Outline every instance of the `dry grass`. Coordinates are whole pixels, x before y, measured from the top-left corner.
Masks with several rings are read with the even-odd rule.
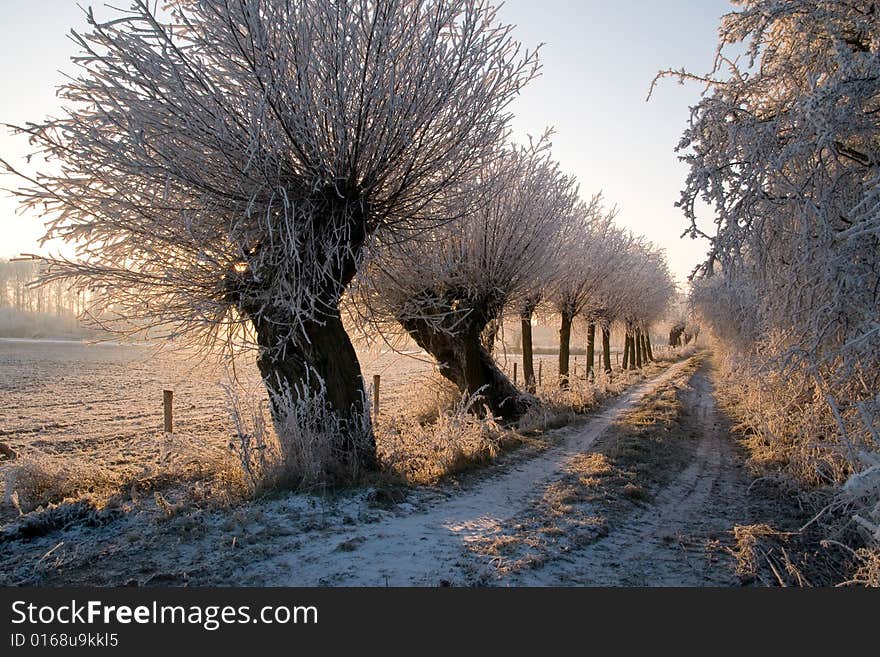
[[[589,478],[589,472],[602,470],[601,464],[593,464],[583,461],[573,467],[561,478],[548,484],[539,498],[534,501],[527,510],[493,532],[469,540],[468,547],[472,552],[487,559],[496,573],[502,575],[540,567],[546,562],[584,547],[606,535],[608,531],[606,519],[597,513],[592,505],[592,493],[580,482]]]
[[[718,383],[719,399],[727,413],[740,423],[733,429],[742,435],[744,444],[751,456],[751,464],[762,474],[782,473],[806,489],[827,485],[842,485],[854,471],[853,455],[849,453],[837,422],[821,391],[817,389],[815,381],[800,370],[784,371],[771,367],[760,369],[756,361],[745,356],[726,355],[715,358]],[[875,447],[859,439],[858,448],[871,452]],[[856,439],[858,432],[854,430],[849,438]],[[853,427],[861,420],[853,418]]]
[[[397,407],[391,416],[405,416],[420,424],[428,424],[436,421],[444,414],[456,408],[461,403],[461,394],[455,385],[435,370],[417,384],[409,388],[407,392],[401,394],[397,401]]]
[[[703,363],[702,356],[694,356],[678,373],[675,378],[654,390],[638,407],[626,415],[612,427],[603,440],[600,448],[617,471],[635,476],[639,479],[630,483],[641,488],[649,488],[661,482],[670,471],[675,471],[685,455],[694,436],[682,432],[681,427],[682,404],[680,396],[690,378]]]
[[[521,438],[514,432],[503,428],[488,412],[478,415],[474,413],[481,397],[464,395],[450,408],[437,407],[434,420],[423,422],[418,421],[419,414],[381,417],[375,426],[377,449],[382,463],[386,471],[410,484],[419,485],[436,483],[446,476],[462,472],[487,463],[496,457],[502,449],[521,442]]]
[[[171,495],[180,496],[185,489],[189,501],[196,503],[208,500],[229,502],[244,493],[244,481],[239,468],[229,452],[218,446],[206,445],[192,435],[164,435],[161,451],[155,462],[143,464],[139,470],[119,470],[80,460],[28,452],[2,468],[4,487],[2,513],[7,519],[29,513],[50,510],[64,504],[83,501],[97,509],[126,500],[135,500],[159,489],[178,489]]]
[[[758,543],[762,552],[764,575],[757,576],[769,584],[790,585],[825,584],[838,582],[877,585],[877,564],[880,558],[880,469],[876,454],[864,444],[862,472],[855,472],[853,460],[841,436],[839,425],[813,381],[798,371],[783,372],[772,368],[759,371],[751,360],[745,357],[715,357],[718,376],[718,397],[726,413],[738,422],[734,427],[749,455],[749,464],[756,477],[773,483],[788,496],[797,496],[809,515],[815,517],[808,530],[799,534],[787,551],[778,538],[786,534],[772,534],[760,529],[751,537],[749,528],[742,528],[744,540]],[[808,556],[795,567],[792,562],[795,553]]]
[[[663,371],[667,364],[652,363],[641,370],[616,372],[609,376],[600,371],[592,382],[583,377],[573,378],[567,388],[548,384],[539,387],[535,394],[538,400],[514,426],[501,426],[489,413],[473,414],[480,404],[479,397],[460,396],[455,387],[439,376],[433,377],[424,388],[414,388],[407,412],[381,417],[375,424],[377,448],[384,467],[393,476],[413,485],[434,484],[446,477],[488,464],[500,454],[526,444],[541,450],[549,444],[542,437],[547,431],[571,424],[632,385]]]
[[[267,400],[263,386],[235,387],[231,382],[227,387],[229,407],[236,433],[230,446],[237,459],[251,494],[277,489],[308,490],[334,485],[347,485],[360,482],[366,473],[362,472],[358,455],[366,450],[371,438],[371,421],[366,391],[361,414],[344,419],[335,413],[327,400],[324,387],[313,388],[305,384],[293,387],[285,385],[278,390],[271,390]],[[270,402],[275,412],[270,412]]]
[[[608,399],[618,395],[632,385],[657,374],[665,369],[669,362],[649,364],[640,370],[616,370],[610,375],[602,371],[597,372],[593,380],[588,380],[582,376],[572,378],[567,387],[563,388],[554,383],[538,387],[536,395],[540,403],[532,407],[519,421],[517,427],[520,432],[525,433],[541,432],[570,424],[580,416],[586,415],[594,410]]]
[[[736,525],[733,530],[735,545],[731,552],[736,561],[736,574],[743,580],[752,580],[758,575],[759,567],[759,558],[767,557],[765,552],[759,556],[759,544],[768,537],[779,537],[784,535],[765,524],[755,524],[751,525]]]
[[[187,515],[201,508],[227,508],[246,499],[248,491],[241,469],[227,449],[208,447],[189,436],[165,436],[161,457],[137,471],[122,471],[96,465],[88,466],[83,462],[38,454],[29,454],[3,469],[4,495],[0,515],[0,541],[20,539],[31,540],[70,526],[99,526],[112,521],[120,516],[136,510],[152,512],[158,520],[168,520],[182,514]]]
[[[660,351],[655,351],[654,356],[657,363],[668,363],[677,362],[681,360],[689,358],[702,350],[702,347],[698,347],[694,342],[686,346]]]
[[[865,586],[877,588],[880,587],[880,551],[876,548],[861,548],[855,551],[854,556],[856,560],[857,566],[851,578],[844,584],[849,585]]]

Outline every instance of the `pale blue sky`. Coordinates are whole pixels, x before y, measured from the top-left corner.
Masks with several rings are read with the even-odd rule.
[[[680,86],[669,79],[661,84],[648,104],[644,100],[657,69],[686,67],[697,72],[708,72],[713,61],[719,17],[731,8],[728,0],[542,0],[508,0],[499,12],[503,19],[517,25],[517,37],[530,48],[543,41],[543,73],[514,104],[516,132],[539,135],[546,126],[555,126],[554,153],[565,169],[578,175],[584,196],[602,189],[610,202],[620,205],[619,222],[666,248],[673,273],[682,281],[705,252],[705,244],[678,239],[686,225],[680,210],[673,207],[686,172],[673,151],[701,90],[698,86]],[[82,13],[74,0],[0,0],[4,20],[0,25],[0,122],[19,123],[42,118],[59,107],[53,90],[63,80],[58,70],[73,70],[68,60],[76,48],[65,36],[71,27],[83,27]],[[0,258],[35,250],[43,227],[35,217],[15,215],[16,203],[5,195],[0,196]],[[0,155],[16,163],[28,150],[26,141],[1,132]],[[14,182],[3,176],[0,183],[7,187]]]

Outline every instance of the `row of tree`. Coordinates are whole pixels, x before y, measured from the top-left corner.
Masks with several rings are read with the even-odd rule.
[[[39,277],[41,266],[37,260],[16,260],[10,261],[0,260],[0,308],[11,308],[22,312],[46,314],[58,317],[71,317],[82,313],[85,307],[85,296],[81,291],[72,289],[69,284],[61,280],[55,280],[47,284],[38,286],[33,284]]]
[[[559,383],[567,386],[572,323],[580,316],[588,323],[588,370],[595,369],[595,327],[600,326],[604,369],[610,371],[610,327],[615,320],[624,323],[628,334],[625,365],[638,366],[651,357],[644,329],[662,313],[674,289],[663,254],[643,240],[614,225],[616,210],[604,208],[600,195],[585,201],[580,198],[576,179],[561,172],[550,151],[548,136],[526,146],[506,147],[481,170],[473,192],[456,212],[456,217],[420,238],[386,250],[370,264],[355,291],[356,306],[367,310],[367,319],[386,337],[400,327],[438,362],[440,372],[463,392],[481,394],[491,412],[513,420],[525,411],[531,399],[517,391],[492,358],[497,329],[506,317],[519,319],[522,327],[523,371],[527,391],[536,388],[530,327],[537,312],[560,318]]]
[[[54,174],[19,174],[32,182],[19,192],[24,205],[50,218],[49,235],[78,244],[76,260],[50,259],[43,281],[64,280],[91,291],[95,314],[121,330],[173,326],[175,335],[219,345],[245,325],[259,350],[257,361],[278,418],[286,412],[279,402],[323,396],[342,427],[333,446],[339,457],[367,469],[376,465],[375,443],[364,425],[364,388],[356,354],[342,320],[341,303],[349,304],[367,327],[398,325],[437,359],[441,372],[466,391],[481,391],[495,412],[514,418],[527,403],[495,365],[482,336],[509,311],[528,318],[544,300],[562,315],[563,354],[559,368],[566,375],[571,322],[580,315],[603,328],[616,319],[625,322],[634,341],[668,296],[671,286],[661,253],[615,227],[599,198],[580,201],[575,182],[550,159],[547,138],[526,147],[509,146],[510,103],[539,70],[537,53],[524,51],[487,0],[257,0],[172,2],[161,17],[147,0],[137,0],[102,23],[88,10],[91,33],[73,36],[81,48],[80,75],[58,91],[68,108],[60,117],[21,127],[45,158],[63,163]]]

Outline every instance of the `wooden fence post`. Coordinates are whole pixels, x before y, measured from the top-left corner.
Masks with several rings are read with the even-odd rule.
[[[173,390],[163,390],[164,429],[165,433],[173,433]]]
[[[374,419],[378,418],[379,413],[380,393],[380,384],[381,376],[377,374],[373,376],[373,413]]]

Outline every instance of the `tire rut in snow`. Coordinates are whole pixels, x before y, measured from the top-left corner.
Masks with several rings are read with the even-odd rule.
[[[632,513],[606,536],[582,549],[567,562],[553,564],[542,572],[516,578],[515,584],[626,586],[726,586],[739,585],[732,560],[720,545],[735,524],[747,524],[750,516],[748,497],[749,480],[742,470],[742,463],[715,403],[712,384],[703,368],[691,377],[688,389],[681,394],[682,410],[680,431],[684,434],[694,431],[698,440],[689,461],[681,472],[655,495],[647,506]]]

